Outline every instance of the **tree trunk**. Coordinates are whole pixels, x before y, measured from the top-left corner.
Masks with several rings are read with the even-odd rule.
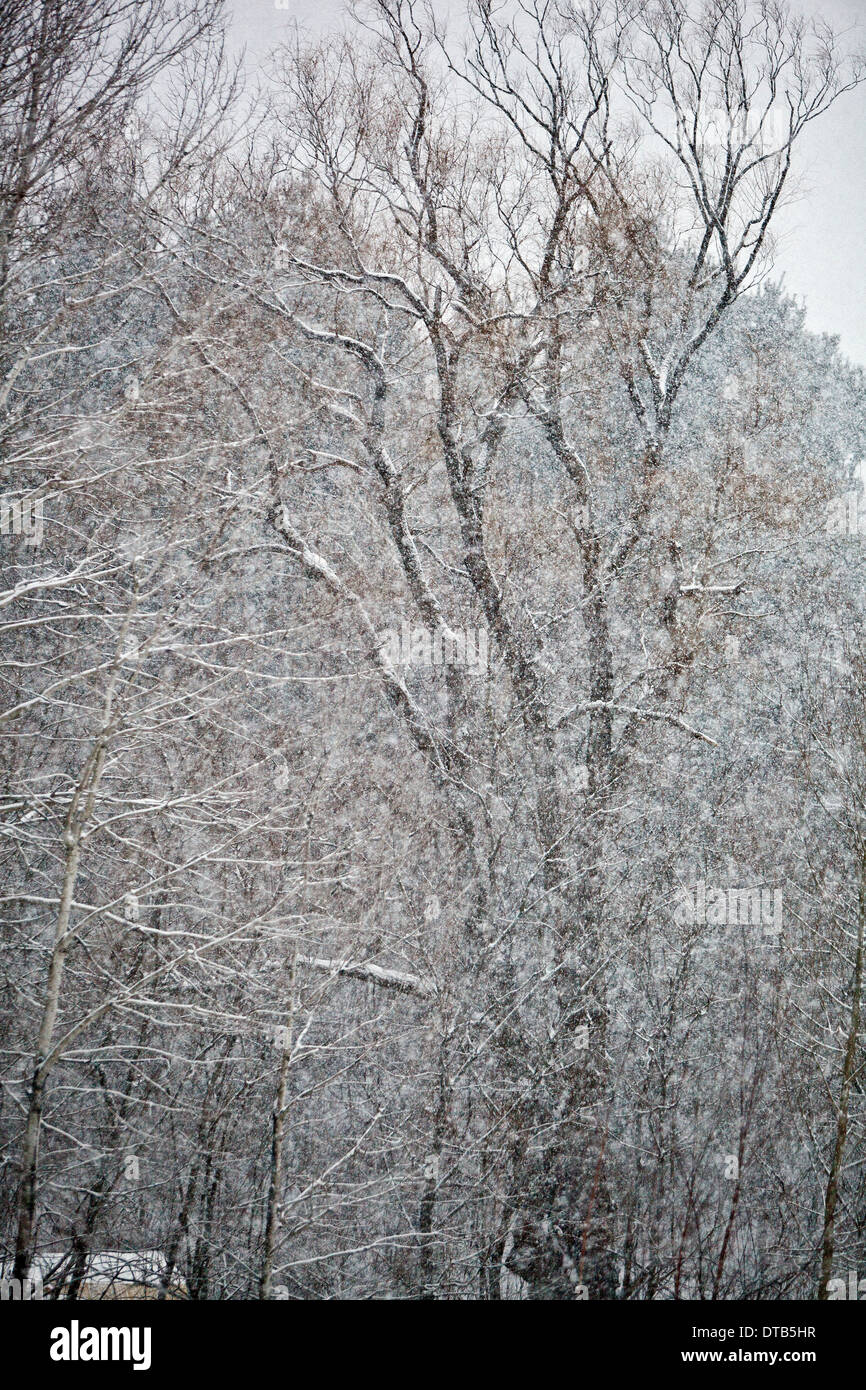
[[[294,1023],[296,955],[293,959],[290,980],[290,1006],[281,1054],[276,1097],[273,1111],[270,1174],[262,1263],[259,1285],[259,1298],[265,1302],[271,1298],[274,1251],[280,1218],[280,1200],[282,1185],[283,1144],[287,1102],[288,1081],[292,1052]]]
[[[848,1134],[850,1095],[855,1069],[860,1026],[864,955],[864,923],[866,919],[866,859],[861,862],[861,879],[858,900],[858,924],[850,1021],[846,1041],[837,1111],[835,1142],[825,1194],[818,1300],[825,1301],[829,1298],[829,1284],[835,1251],[835,1224],[838,1204],[840,1175],[843,1167]]]

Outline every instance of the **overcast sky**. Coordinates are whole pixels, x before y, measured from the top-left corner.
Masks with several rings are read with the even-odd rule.
[[[799,147],[796,167],[798,196],[783,209],[776,227],[779,240],[776,267],[789,291],[806,300],[810,328],[840,336],[843,350],[866,367],[866,277],[864,273],[864,240],[866,236],[866,87],[847,96],[808,129]],[[275,0],[230,0],[236,36],[246,44],[251,64],[262,57],[279,38],[287,23],[296,18],[314,33],[341,26],[344,11],[343,0],[289,0],[290,9],[277,9]],[[862,51],[866,48],[866,0],[802,0],[797,8],[809,14],[825,17],[839,29],[855,29],[850,41]]]

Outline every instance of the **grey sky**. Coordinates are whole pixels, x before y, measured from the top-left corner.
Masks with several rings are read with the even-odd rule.
[[[778,246],[775,273],[783,275],[788,290],[806,300],[810,328],[838,335],[847,354],[866,366],[866,279],[863,272],[866,204],[866,89],[862,88],[844,98],[807,131],[800,146],[797,167],[797,196],[782,210],[777,224]],[[234,15],[235,34],[245,43],[251,60],[264,55],[279,39],[287,23],[297,18],[313,33],[339,27],[344,10],[343,0],[288,0],[289,9],[277,9],[275,0],[228,0]],[[866,0],[800,0],[799,10],[826,18],[838,29],[857,29],[851,44],[866,50]]]

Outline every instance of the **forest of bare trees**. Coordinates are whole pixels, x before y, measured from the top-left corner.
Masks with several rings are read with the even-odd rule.
[[[324,37],[282,24],[266,66],[253,73],[227,37],[221,0],[0,0],[0,577],[2,792],[0,799],[0,1266],[9,1279],[67,1300],[123,1280],[155,1299],[827,1300],[866,1274],[866,641],[866,382],[832,338],[806,330],[804,309],[773,276],[777,215],[797,186],[800,137],[863,78],[856,43],[778,0],[365,0]]]

